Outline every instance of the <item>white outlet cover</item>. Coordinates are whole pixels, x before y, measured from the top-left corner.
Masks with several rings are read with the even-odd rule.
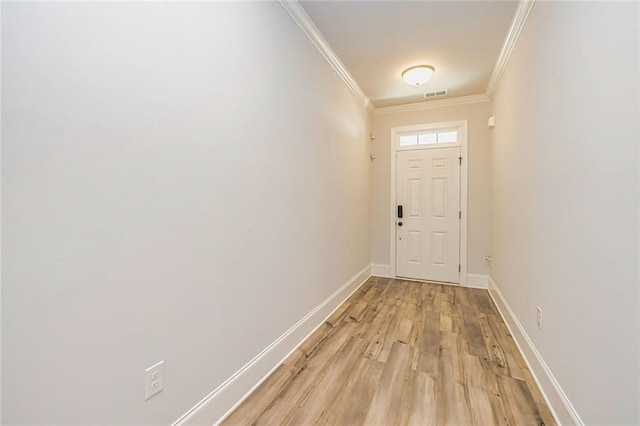
[[[145,370],[145,400],[147,400],[158,393],[163,390],[164,378],[164,361],[161,361],[156,364],[150,367]]]
[[[538,307],[537,308],[537,325],[539,329],[542,329],[542,308]]]

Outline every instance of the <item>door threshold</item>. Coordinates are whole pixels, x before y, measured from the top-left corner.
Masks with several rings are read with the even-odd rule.
[[[396,276],[394,279],[405,281],[410,281],[414,282],[427,283],[445,285],[460,287],[461,287],[460,283],[455,283],[439,281],[411,278]]]

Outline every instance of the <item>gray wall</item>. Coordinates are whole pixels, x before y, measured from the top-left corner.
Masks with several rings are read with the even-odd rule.
[[[511,58],[493,102],[496,124],[492,140],[493,163],[492,277],[585,424],[636,424],[640,423],[639,406],[640,319],[638,262],[639,126],[639,36],[637,3],[557,2],[536,2]],[[536,325],[536,306],[543,307],[543,328],[539,331]]]
[[[368,115],[279,3],[85,3],[4,3],[2,17],[2,226],[3,423],[93,423],[166,424],[176,420],[370,262]],[[165,390],[152,399],[144,402],[144,368],[165,359]]]

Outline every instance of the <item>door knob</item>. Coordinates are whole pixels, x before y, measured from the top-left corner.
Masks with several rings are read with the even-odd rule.
[[[402,222],[398,222],[398,226],[402,227],[401,226],[404,224]]]

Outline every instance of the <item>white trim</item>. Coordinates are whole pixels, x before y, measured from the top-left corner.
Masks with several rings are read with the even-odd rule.
[[[536,0],[520,0],[508,31],[499,55],[491,75],[485,92],[489,98],[493,96],[504,73],[512,52],[525,25],[531,10]]]
[[[372,262],[371,267],[371,274],[374,276],[390,278],[394,278],[394,276],[391,272],[391,266],[388,264],[373,264]]]
[[[318,327],[354,292],[371,276],[371,266],[369,264],[267,347],[255,357],[181,417],[172,424],[178,426],[193,424],[219,424],[239,405]]]
[[[369,113],[375,115],[384,115],[424,110],[484,102],[490,101],[503,75],[512,52],[536,0],[519,0],[514,16],[486,88],[485,93],[428,101],[384,107],[375,108],[370,100],[333,50],[322,34],[305,11],[298,0],[278,0],[282,6],[310,40]]]
[[[458,121],[440,122],[419,124],[413,125],[409,125],[397,127],[392,128],[391,130],[398,134],[424,131],[445,130],[452,130],[461,128],[466,121],[467,120],[456,120]],[[459,142],[454,145],[461,145],[462,141]],[[422,145],[422,147],[428,147],[432,145]]]
[[[457,121],[434,123],[397,127],[391,128],[390,139],[390,206],[389,228],[390,226],[389,241],[390,247],[389,272],[391,277],[396,277],[396,239],[395,237],[396,227],[394,218],[396,217],[396,173],[396,135],[403,132],[438,129],[439,128],[460,128],[460,147],[462,159],[460,182],[460,209],[462,212],[462,218],[460,224],[460,263],[461,267],[459,284],[466,287],[467,273],[467,221],[468,173],[468,123],[466,119]]]
[[[483,93],[482,94],[454,97],[445,99],[406,104],[393,106],[375,108],[374,114],[375,116],[426,110],[431,109],[479,103],[487,102],[491,101],[488,95]]]
[[[558,424],[572,424],[583,426],[583,422],[534,344],[527,334],[524,328],[502,294],[495,282],[489,276],[489,294],[508,328],[530,371]]]
[[[467,274],[466,287],[474,288],[487,289],[489,288],[489,275],[471,274]]]
[[[385,278],[390,278],[398,281],[405,282],[415,282],[425,284],[431,284],[444,286],[457,287],[461,287],[459,284],[455,283],[437,281],[427,280],[416,279],[412,278],[398,277],[382,277]]]
[[[282,6],[292,18],[322,55],[333,68],[338,75],[352,92],[361,102],[364,108],[372,115],[375,108],[368,97],[360,87],[356,81],[333,50],[319,30],[297,0],[279,0]]]

